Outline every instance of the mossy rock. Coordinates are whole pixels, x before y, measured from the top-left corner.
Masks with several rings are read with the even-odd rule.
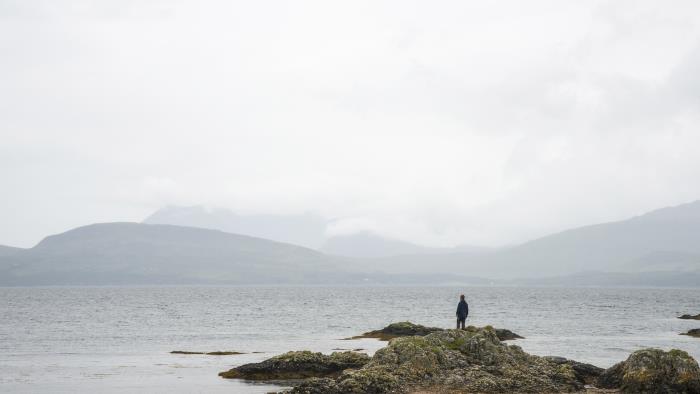
[[[618,389],[625,393],[648,393],[652,394],[671,393],[700,393],[700,369],[697,362],[686,352],[674,349],[667,352],[659,349],[644,349],[632,353],[627,360],[617,364],[605,371],[598,381],[598,386],[603,388]]]
[[[338,393],[338,388],[337,384],[335,380],[331,378],[310,378],[301,382],[291,390],[292,393],[301,394],[333,394]]]
[[[420,392],[443,393],[494,393],[517,392],[546,393],[579,391],[584,389],[584,382],[578,378],[572,364],[556,364],[541,357],[529,355],[517,346],[507,345],[501,342],[494,328],[490,327],[479,328],[471,326],[463,330],[439,330],[423,336],[406,336],[393,338],[387,346],[377,351],[369,363],[357,370],[347,370],[334,379],[319,379],[309,380],[292,389],[292,393],[314,394],[323,392],[335,394],[344,393],[401,393]]]
[[[336,379],[326,378],[312,378],[300,383],[290,391],[294,394],[358,394],[403,393],[407,391],[400,387],[398,379],[386,369],[380,368],[367,368],[358,370],[349,370]]]
[[[379,330],[370,331],[360,335],[345,339],[349,340],[353,339],[370,338],[376,338],[380,340],[387,341],[395,338],[409,336],[425,336],[432,333],[444,331],[446,330],[442,328],[425,326],[408,322],[396,322],[398,323],[393,323]],[[523,339],[523,337],[507,329],[495,329],[496,334],[501,341],[517,339]],[[473,326],[468,326],[473,328]]]
[[[259,363],[250,363],[219,373],[222,378],[234,378],[250,380],[286,380],[303,379],[313,377],[324,377],[337,375],[344,370],[350,368],[358,368],[369,362],[369,356],[363,353],[351,352],[335,352],[329,355],[307,351],[292,351],[266,360]]]
[[[399,391],[399,379],[386,368],[376,367],[345,372],[337,382],[338,393],[366,394],[374,394],[394,392]]]

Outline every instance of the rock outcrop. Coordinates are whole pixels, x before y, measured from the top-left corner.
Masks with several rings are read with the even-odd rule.
[[[410,336],[393,338],[386,347],[377,351],[369,363],[356,370],[346,370],[335,378],[308,379],[290,391],[297,394],[344,393],[407,393],[422,390],[429,392],[449,392],[454,391],[480,393],[528,392],[535,393],[572,392],[582,390],[589,376],[583,367],[578,375],[572,361],[566,360],[553,360],[527,354],[518,346],[505,344],[500,341],[494,328],[488,326],[483,328],[469,327],[465,330],[439,330],[423,336]]]
[[[413,336],[425,336],[431,333],[445,331],[443,328],[429,327],[409,322],[400,322],[396,323],[393,323],[379,330],[370,331],[358,336],[345,339],[376,338],[385,341],[398,337]],[[518,339],[523,339],[525,338],[507,329],[495,329],[497,335],[500,341]],[[472,325],[468,328],[474,328]]]
[[[279,380],[302,379],[313,377],[323,377],[337,375],[344,370],[354,368],[360,368],[370,360],[369,356],[363,353],[351,352],[335,352],[329,355],[307,351],[291,351],[258,363],[245,364],[218,374],[224,378],[237,378],[249,380]]]
[[[686,335],[698,338],[700,338],[700,328],[696,329],[692,329],[690,330],[686,333],[682,333],[681,335]]]
[[[694,315],[685,314],[677,318],[680,318],[678,319],[695,320],[700,320],[700,314]]]
[[[598,380],[597,386],[603,388],[618,389],[625,393],[646,393],[650,394],[677,393],[696,394],[700,393],[700,369],[696,360],[684,351],[674,349],[667,352],[659,349],[644,349],[632,353],[627,360],[619,363],[605,371]]]
[[[367,337],[389,340],[388,346],[376,351],[373,357],[358,352],[337,352],[327,355],[307,351],[289,352],[258,363],[246,364],[221,373],[221,377],[254,380],[296,380],[290,394],[340,394],[491,393],[554,393],[573,392],[608,393],[612,392],[657,394],[666,393],[700,394],[700,369],[696,360],[684,351],[674,350],[645,349],[634,352],[628,359],[606,370],[593,365],[553,356],[541,357],[525,353],[520,347],[503,343],[497,330],[489,326],[481,328],[470,326],[463,330],[433,328],[404,322],[390,325],[381,330],[366,333]],[[506,330],[501,330],[501,336],[510,337],[518,335]]]

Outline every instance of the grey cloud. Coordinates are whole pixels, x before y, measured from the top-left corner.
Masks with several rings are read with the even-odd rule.
[[[116,2],[0,2],[0,120],[0,175],[7,190],[0,199],[0,213],[7,225],[0,227],[0,244],[29,246],[47,234],[92,221],[139,220],[161,206],[207,204],[245,213],[314,213],[335,219],[332,232],[370,230],[395,238],[432,245],[512,243],[571,226],[622,218],[662,206],[700,198],[697,122],[700,11],[696,2],[682,2],[672,7],[652,1],[583,3],[550,1],[490,3],[355,2],[351,4],[319,2]]]

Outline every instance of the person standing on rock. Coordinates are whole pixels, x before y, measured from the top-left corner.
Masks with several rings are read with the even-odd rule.
[[[457,319],[457,329],[461,328],[464,329],[465,327],[465,322],[468,315],[468,305],[465,298],[464,294],[461,294],[456,313]]]

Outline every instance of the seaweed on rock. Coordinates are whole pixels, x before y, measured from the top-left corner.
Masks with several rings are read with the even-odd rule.
[[[361,367],[369,361],[369,356],[363,353],[351,352],[335,352],[329,355],[307,351],[292,351],[266,360],[262,362],[242,365],[220,373],[219,376],[226,378],[235,378],[251,380],[279,380],[302,379],[313,377],[321,377],[337,375],[345,369]]]

